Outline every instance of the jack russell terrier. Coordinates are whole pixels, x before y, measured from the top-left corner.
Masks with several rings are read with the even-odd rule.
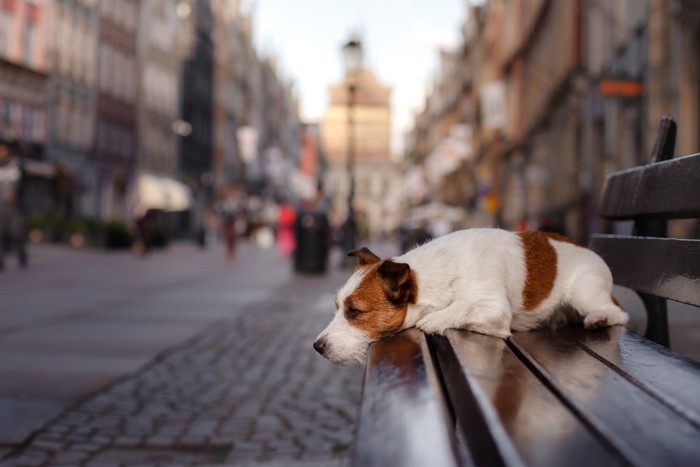
[[[588,329],[627,324],[628,317],[611,294],[612,274],[602,258],[593,252],[560,235],[542,232],[515,233],[497,229],[482,228],[458,231],[431,241],[398,257],[382,260],[365,247],[347,254],[359,258],[359,265],[335,298],[335,317],[316,339],[314,347],[321,355],[338,364],[364,363],[369,343],[414,326],[426,333],[444,335],[448,329],[463,329],[504,338],[510,336],[512,331],[524,331],[547,325],[561,325],[576,320]]]

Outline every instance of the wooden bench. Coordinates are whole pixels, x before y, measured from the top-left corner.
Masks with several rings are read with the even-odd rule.
[[[465,331],[449,331],[445,337],[426,336],[414,328],[375,343],[370,346],[352,461],[353,466],[498,466],[502,465],[565,466],[634,465],[667,466],[700,466],[700,365],[655,342],[618,327],[592,331],[569,327],[517,333],[506,340]],[[608,219],[634,220],[634,235],[594,235],[589,247],[600,253],[610,265],[616,282],[640,292],[650,316],[647,336],[661,343],[668,343],[665,298],[700,307],[700,240],[666,239],[666,222],[672,218],[700,218],[700,154],[671,160],[676,125],[668,117],[662,121],[651,164],[611,174],[603,196],[601,214]]]

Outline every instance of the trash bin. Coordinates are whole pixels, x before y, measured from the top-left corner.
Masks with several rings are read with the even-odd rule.
[[[325,212],[314,212],[302,211],[298,213],[295,225],[296,243],[296,248],[294,254],[294,263],[295,271],[299,272],[314,273],[321,273],[325,272],[327,265],[329,233],[329,223],[328,218]]]

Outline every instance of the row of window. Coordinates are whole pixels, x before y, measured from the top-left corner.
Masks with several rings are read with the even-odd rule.
[[[178,108],[178,78],[175,71],[165,69],[154,63],[149,63],[144,66],[143,77],[144,102],[147,109],[154,111],[162,115],[177,116]]]
[[[62,145],[69,146],[78,150],[89,150],[92,144],[92,137],[94,130],[94,118],[90,108],[86,103],[77,101],[73,99],[66,93],[61,95],[58,100],[58,106],[54,114],[53,131],[53,140]]]
[[[45,140],[46,118],[45,110],[13,101],[0,99],[0,128],[5,127],[15,129],[15,138],[29,142],[42,144]]]
[[[100,155],[110,155],[114,157],[125,159],[133,158],[134,148],[134,133],[133,129],[121,124],[106,119],[102,119],[98,121],[97,134],[97,150]]]
[[[1,3],[0,4],[0,57],[5,57],[15,61],[19,61],[31,68],[42,68],[40,49],[39,33],[40,29],[35,18],[26,11],[24,15],[17,16],[16,12]],[[21,42],[15,42],[18,38]]]
[[[89,86],[94,85],[95,81],[95,70],[97,39],[95,32],[91,26],[89,10],[78,8],[72,8],[68,5],[56,4],[55,19],[51,35],[52,39],[52,57],[60,74]]]
[[[114,47],[108,43],[104,43],[100,45],[99,69],[99,88],[100,90],[117,99],[129,103],[134,102],[135,94],[135,61],[134,57]]]
[[[156,127],[152,125],[145,125],[140,137],[143,138],[143,149],[142,158],[139,162],[145,169],[156,171],[172,172],[175,170],[176,156],[176,139],[174,133],[164,133]]]
[[[135,33],[138,22],[138,5],[136,1],[132,0],[101,0],[100,7],[101,16],[115,24],[131,34]]]

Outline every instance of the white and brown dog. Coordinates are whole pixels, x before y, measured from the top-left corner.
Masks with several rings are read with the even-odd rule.
[[[505,338],[513,331],[523,331],[546,325],[562,324],[575,319],[582,321],[586,329],[627,324],[628,318],[611,295],[612,275],[604,261],[595,253],[559,235],[541,232],[514,233],[497,229],[470,229],[452,233],[429,242],[401,256],[382,260],[366,248],[348,253],[359,258],[359,265],[348,281],[337,293],[335,317],[314,343],[314,348],[325,357],[336,363],[363,363],[370,343],[383,337],[414,326],[429,334],[443,334],[449,329],[464,329]]]

